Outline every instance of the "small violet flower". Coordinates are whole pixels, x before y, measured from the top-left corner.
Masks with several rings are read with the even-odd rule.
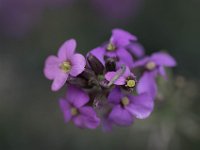
[[[81,128],[85,128],[96,129],[100,122],[100,120],[96,115],[96,113],[92,107],[86,105],[89,101],[89,96],[82,90],[73,86],[69,86],[67,92],[66,96],[67,97],[60,99],[60,106],[62,111],[64,115],[64,118],[66,123],[70,121],[71,120],[73,121],[75,125]]]
[[[158,52],[153,54],[149,57],[145,57],[142,59],[138,61],[133,64],[133,68],[141,67],[144,68],[145,71],[141,77],[137,86],[137,91],[139,94],[144,92],[148,92],[154,99],[157,94],[157,85],[155,79],[159,74],[163,76],[165,79],[167,78],[164,67],[172,67],[176,66],[176,62],[174,58],[168,54],[163,52]]]
[[[102,64],[105,64],[105,58],[108,57],[116,58],[116,61],[117,59],[119,65],[124,64],[128,65],[126,66],[131,66],[133,63],[133,59],[131,55],[126,49],[126,48],[130,43],[131,45],[131,41],[137,41],[137,37],[124,30],[120,29],[113,29],[112,31],[112,35],[108,43],[107,44],[103,44],[103,46],[95,48],[96,49],[91,50],[91,52],[90,53],[96,57],[96,58],[100,60]]]
[[[129,67],[125,67],[125,70],[123,74],[122,72],[122,75],[115,80],[113,84],[118,85],[123,85],[128,88],[134,88],[136,84],[136,78],[134,74],[130,71]],[[109,81],[111,81],[115,78],[113,77],[117,77],[118,74],[119,76],[122,71],[122,69],[117,70],[119,71],[114,72],[114,71],[106,73],[105,75],[105,79]]]
[[[128,125],[132,124],[135,118],[140,119],[144,119],[148,117],[151,113],[153,111],[154,103],[151,97],[144,93],[137,96],[134,96],[130,94],[129,95],[125,94],[123,94],[120,90],[120,88],[114,88],[110,93],[108,97],[108,101],[112,104],[113,104],[113,107],[109,115],[109,119],[113,121],[115,124],[120,125]]]
[[[52,91],[57,91],[64,85],[67,80],[69,75],[75,77],[84,71],[85,65],[86,65],[86,61],[83,55],[75,53],[76,43],[77,42],[73,39],[70,39],[63,44],[58,51],[58,56],[56,56],[52,55],[47,58],[45,62],[44,73],[47,79],[48,78],[49,80],[53,80],[52,86],[51,87]]]

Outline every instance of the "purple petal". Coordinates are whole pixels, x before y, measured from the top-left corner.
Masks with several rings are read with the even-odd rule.
[[[86,62],[86,61],[83,55],[80,54],[76,54],[72,56],[70,60],[72,67],[70,71],[70,75],[72,76],[76,76],[83,72],[85,68]]]
[[[166,80],[167,80],[167,75],[165,71],[165,68],[163,66],[159,66],[161,67],[158,67],[158,71],[161,76]]]
[[[150,72],[145,72],[140,79],[137,85],[136,89],[138,93],[138,94],[147,93],[154,99],[157,94],[157,87],[156,82],[154,78],[154,75]]]
[[[126,65],[126,69],[123,75],[123,76],[127,78],[128,77],[132,75],[132,74],[129,67],[127,66]]]
[[[140,119],[144,119],[148,117],[151,113],[153,111],[154,103],[152,97],[151,97],[147,94],[142,94],[138,96],[132,96],[128,97],[131,99],[131,104],[129,104],[126,108],[129,112],[137,118]]]
[[[71,85],[72,86],[69,86],[67,90],[66,97],[76,108],[79,108],[86,104],[89,100],[89,95],[88,97],[87,93],[80,89],[76,87]]]
[[[133,42],[127,47],[130,52],[135,56],[139,58],[142,58],[140,57],[144,56],[144,48],[140,43],[136,42]]]
[[[46,77],[47,78],[50,80],[53,80],[57,75],[58,74],[60,73],[59,64],[60,64],[60,60],[55,56],[52,55],[48,57],[45,62],[44,73],[44,74]]]
[[[79,115],[77,116],[76,116],[73,118],[72,119],[75,125],[80,128],[85,128],[84,122],[84,118],[85,119],[83,115]]]
[[[137,37],[124,30],[120,29],[113,29],[112,32],[112,36],[110,40],[110,42],[114,44],[118,47],[122,47],[127,46],[130,42],[132,40],[137,40]]]
[[[105,49],[100,47],[98,47],[94,49],[89,52],[90,53],[94,56],[104,65],[105,65],[104,57],[105,53]]]
[[[64,85],[67,80],[68,76],[69,75],[63,72],[61,72],[57,74],[52,84],[51,89],[53,91],[57,91]]]
[[[86,106],[87,107],[83,107],[79,109],[80,112],[83,116],[84,114],[84,123],[85,127],[92,129],[93,129],[97,128],[100,122],[100,120],[97,116],[96,113],[92,107]]]
[[[118,72],[108,72],[107,74],[106,72],[105,78],[106,80],[111,81],[117,73]],[[126,80],[123,76],[119,77],[114,83],[116,85],[124,85]]]
[[[81,115],[79,115],[73,118],[73,120],[74,123],[77,127],[81,128],[85,128],[94,129],[98,127],[100,120],[97,118],[92,118],[87,116]]]
[[[124,64],[128,66],[129,67],[131,67],[132,66],[134,62],[133,63],[133,59],[131,55],[126,49],[122,48],[121,48],[117,50],[117,55],[119,59],[118,66]]]
[[[96,113],[92,107],[88,106],[83,106],[85,107],[81,107],[79,110],[81,114],[89,117],[97,117],[96,114]]]
[[[125,109],[124,109],[119,105],[118,105],[114,107],[111,112],[109,116],[110,119],[115,123],[119,125],[130,125],[132,124],[134,120],[132,115]]]
[[[123,96],[121,92],[120,88],[115,87],[110,93],[108,97],[108,101],[114,104],[119,104],[122,97]]]
[[[76,46],[76,42],[75,39],[71,39],[69,40],[68,40],[65,42],[64,43],[59,49],[58,51],[58,55],[59,59],[62,59],[60,60],[65,61],[71,58],[73,55],[75,51]]]
[[[112,52],[106,51],[105,55],[108,57],[112,58],[116,58],[117,56],[117,52],[116,54],[117,49],[116,51],[110,51]]]
[[[68,103],[65,99],[60,99],[59,102],[62,113],[63,111],[64,117],[65,122],[69,122],[70,121],[72,116],[71,117],[70,106]]]
[[[150,59],[149,57],[144,57],[144,58],[137,61],[133,63],[132,67],[134,68],[141,67],[145,66],[146,64]]]
[[[176,62],[174,58],[168,54],[163,52],[157,52],[159,53],[154,53],[151,57],[152,61],[156,62],[156,64],[161,66],[172,67],[176,66]]]

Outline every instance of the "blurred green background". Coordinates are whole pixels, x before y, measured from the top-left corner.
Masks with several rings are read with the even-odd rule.
[[[72,0],[66,3],[61,0],[57,3],[52,1],[51,5],[45,6],[49,2],[45,0],[41,7],[39,8],[40,1],[32,4],[31,0],[26,1],[27,4],[23,6],[23,0],[17,0],[13,3],[5,3],[12,0],[0,0],[0,150],[33,150],[37,149],[60,150],[100,150],[104,149],[127,150],[131,149],[158,150],[188,150],[200,150],[200,111],[199,94],[200,88],[199,84],[200,68],[199,62],[200,52],[200,0],[132,0],[136,3],[126,3],[127,0],[116,0],[120,5],[116,4],[115,0],[102,1],[102,5],[94,2],[99,0]],[[160,87],[160,91],[154,112],[148,119],[140,121],[138,119],[133,126],[124,128],[115,128],[111,133],[105,133],[98,129],[93,131],[89,130],[82,130],[77,128],[71,124],[64,124],[63,117],[58,105],[58,98],[62,96],[65,91],[54,93],[50,91],[50,86],[51,82],[46,79],[43,74],[43,69],[45,58],[51,54],[56,54],[58,48],[64,41],[72,37],[77,39],[78,45],[78,51],[84,54],[109,38],[111,31],[115,27],[122,28],[138,36],[140,42],[144,45],[147,54],[163,49],[167,51],[176,58],[178,65],[173,71],[173,77],[171,74],[168,82],[159,79]],[[122,14],[124,10],[121,12],[112,14],[110,9],[120,11],[121,6],[130,10],[122,16],[117,16],[117,14]],[[26,19],[20,19],[21,15],[28,14]],[[18,7],[12,16],[8,13]],[[16,1],[20,1],[19,6],[15,5]],[[21,14],[16,14],[23,9]]]

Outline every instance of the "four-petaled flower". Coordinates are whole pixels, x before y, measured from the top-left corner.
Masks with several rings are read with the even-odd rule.
[[[108,43],[104,44],[100,47],[98,47],[92,50],[91,51],[90,53],[100,60],[103,63],[101,64],[105,64],[105,58],[108,57],[115,58],[117,61],[119,66],[122,64],[124,64],[128,66],[131,66],[133,63],[133,59],[131,55],[127,50],[126,48],[130,45],[132,41],[137,41],[137,37],[124,30],[120,29],[113,29],[112,31],[112,35]]]
[[[45,62],[44,73],[47,78],[51,80],[53,80],[52,86],[51,87],[52,91],[56,91],[60,89],[65,83],[66,82],[69,75],[75,77],[84,71],[85,65],[86,65],[86,61],[83,55],[76,53],[75,54],[76,42],[74,39],[70,39],[63,44],[58,51],[58,56],[56,56],[52,55],[47,58]]]
[[[125,94],[119,89],[121,88],[114,88],[110,93],[108,97],[108,101],[114,105],[112,110],[109,115],[109,119],[113,121],[115,123],[119,125],[129,125],[133,123],[134,119],[134,118],[143,119],[147,118],[151,113],[153,111],[154,103],[152,98],[147,95],[149,94],[144,93],[137,96],[134,96],[130,94]]]
[[[159,74],[163,76],[165,79],[167,78],[164,67],[172,67],[176,66],[176,62],[173,57],[166,53],[162,52],[158,52],[153,54],[149,57],[146,57],[141,60],[138,61],[133,64],[133,68],[142,67],[145,71],[141,77],[137,85],[137,92],[140,94],[146,92],[154,99],[157,94],[157,87],[155,79]]]
[[[64,115],[64,118],[66,123],[70,121],[71,120],[73,121],[75,125],[81,128],[85,128],[96,129],[99,124],[100,120],[96,115],[96,113],[92,107],[86,105],[89,101],[89,96],[85,92],[78,88],[71,86],[69,86],[67,90],[67,93],[65,98],[60,99],[60,106],[62,111]]]
[[[125,69],[124,73],[122,73],[122,74],[119,78],[114,81],[114,84],[117,85],[123,85],[128,88],[134,88],[136,84],[136,79],[135,75],[131,72],[128,66],[126,66]],[[121,69],[117,70],[119,71],[114,72],[114,71],[106,73],[105,75],[105,79],[109,81],[112,81],[114,77],[118,75],[123,70]]]

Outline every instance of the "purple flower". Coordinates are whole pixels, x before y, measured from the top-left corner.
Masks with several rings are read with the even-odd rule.
[[[89,52],[102,62],[102,64],[105,64],[105,60],[104,62],[105,57],[109,57],[116,58],[117,62],[118,60],[118,65],[125,64],[128,66],[130,66],[133,64],[133,60],[131,55],[126,49],[126,48],[130,43],[131,45],[131,41],[136,41],[137,39],[138,38],[128,32],[124,30],[120,29],[113,29],[112,31],[112,35],[108,43],[103,45],[102,47],[98,47],[90,51],[92,52]]]
[[[52,55],[47,58],[45,62],[44,73],[46,77],[50,80],[53,80],[52,86],[51,87],[52,91],[56,91],[60,89],[65,83],[67,80],[69,75],[75,77],[84,71],[85,65],[86,65],[86,61],[84,57],[80,54],[75,53],[76,43],[77,42],[73,39],[70,39],[63,44],[58,51],[58,56],[56,56]]]
[[[134,74],[130,71],[129,67],[126,67],[125,70],[125,72],[116,80],[114,82],[115,85],[125,85],[125,87],[131,88],[135,87],[136,83],[136,79],[134,78],[136,78]],[[119,73],[120,75],[121,69],[117,70],[119,71],[113,72],[109,72],[105,74],[105,79],[109,81],[112,81],[114,77],[118,75]]]
[[[66,123],[70,121],[71,120],[73,121],[75,125],[81,128],[85,128],[96,129],[100,122],[100,119],[96,116],[96,112],[94,111],[92,107],[86,105],[89,101],[89,96],[83,91],[73,86],[69,86],[67,91],[66,98],[64,98],[60,99],[59,104],[60,102],[60,107],[64,115],[64,118]]]
[[[112,110],[109,115],[109,118],[115,123],[119,125],[129,125],[133,123],[134,119],[134,118],[143,119],[147,118],[151,113],[153,111],[154,103],[151,97],[144,93],[137,96],[123,94],[120,90],[119,88],[114,88],[110,93],[108,97],[108,101],[113,104],[113,106]]]
[[[133,64],[133,68],[139,67],[143,67],[147,70],[146,71],[150,72],[154,72],[156,76],[157,74],[158,76],[158,73],[163,76],[166,77],[166,73],[165,72],[164,67],[172,67],[176,66],[176,62],[174,58],[168,54],[164,52],[158,52],[153,54],[149,57],[145,57],[142,59],[138,61]]]
[[[164,68],[165,67],[172,67],[176,66],[176,62],[173,57],[166,53],[162,52],[158,52],[153,54],[149,57],[146,57],[141,60],[138,61],[133,64],[133,68],[142,67],[146,70],[145,71],[139,81],[137,85],[137,92],[140,94],[146,92],[154,99],[157,94],[157,85],[155,79],[159,74],[163,76],[166,80],[166,74]]]

